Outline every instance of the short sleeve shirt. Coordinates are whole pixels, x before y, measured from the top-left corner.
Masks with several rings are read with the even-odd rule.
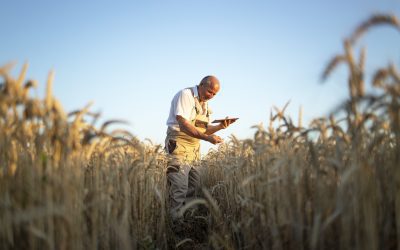
[[[166,124],[169,127],[179,132],[179,125],[177,119],[176,121],[176,116],[179,115],[186,119],[190,121],[196,118],[195,102],[195,98],[198,98],[197,86],[195,86],[190,88],[184,89],[178,92],[174,97],[171,102],[170,112]],[[193,95],[192,93],[193,90]]]

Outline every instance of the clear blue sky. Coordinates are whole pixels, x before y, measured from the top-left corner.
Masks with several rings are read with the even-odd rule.
[[[342,40],[362,21],[374,13],[391,13],[400,17],[400,2],[396,0],[365,0],[347,1],[343,0],[287,1],[160,1],[2,1],[0,29],[2,33],[0,45],[0,64],[17,60],[16,74],[26,60],[30,63],[28,77],[40,80],[39,95],[43,96],[46,78],[50,69],[55,69],[54,93],[61,101],[68,112],[80,108],[94,100],[93,111],[101,111],[103,119],[124,119],[132,124],[127,128],[141,139],[149,138],[156,143],[163,143],[170,101],[175,93],[180,89],[197,84],[205,75],[214,74],[221,80],[221,92],[209,103],[214,111],[214,119],[229,116],[240,117],[239,121],[220,134],[224,138],[233,133],[240,138],[251,137],[254,131],[250,127],[261,122],[268,125],[269,113],[273,105],[281,107],[290,99],[289,113],[296,120],[299,106],[303,106],[305,123],[318,116],[325,115],[347,96],[347,71],[341,66],[324,85],[320,85],[319,78],[324,67],[332,56],[342,51]],[[371,31],[359,44],[367,46],[367,72],[372,73],[377,67],[386,65],[390,60],[400,66],[400,34],[393,29],[382,27]]]

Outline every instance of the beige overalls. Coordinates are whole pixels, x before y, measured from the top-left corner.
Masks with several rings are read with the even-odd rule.
[[[200,184],[200,176],[198,171],[195,167],[200,160],[200,140],[190,136],[183,132],[173,130],[168,127],[165,143],[166,151],[168,154],[167,176],[169,188],[169,198],[170,214],[173,220],[178,219],[179,217],[179,209],[187,202],[191,199],[196,198]],[[196,115],[195,119],[189,122],[196,127],[196,129],[203,133],[206,131],[210,113],[208,106],[204,111],[196,96],[195,101],[195,107]]]

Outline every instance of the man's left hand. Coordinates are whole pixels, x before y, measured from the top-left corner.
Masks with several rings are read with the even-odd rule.
[[[219,124],[221,128],[221,129],[225,129],[229,126],[231,126],[229,125],[233,123],[237,120],[231,120],[227,118],[229,117],[226,117],[224,121]]]

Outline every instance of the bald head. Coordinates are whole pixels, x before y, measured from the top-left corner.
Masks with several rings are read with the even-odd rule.
[[[214,76],[210,76],[212,75],[208,76],[207,76],[202,79],[199,85],[199,96],[201,101],[207,101],[215,96],[220,89],[220,84],[218,79]]]
[[[219,88],[219,84],[220,86],[219,80],[214,76],[210,75],[205,77],[201,80],[200,85],[204,85],[208,87],[209,86],[211,87],[218,86],[218,90]]]

